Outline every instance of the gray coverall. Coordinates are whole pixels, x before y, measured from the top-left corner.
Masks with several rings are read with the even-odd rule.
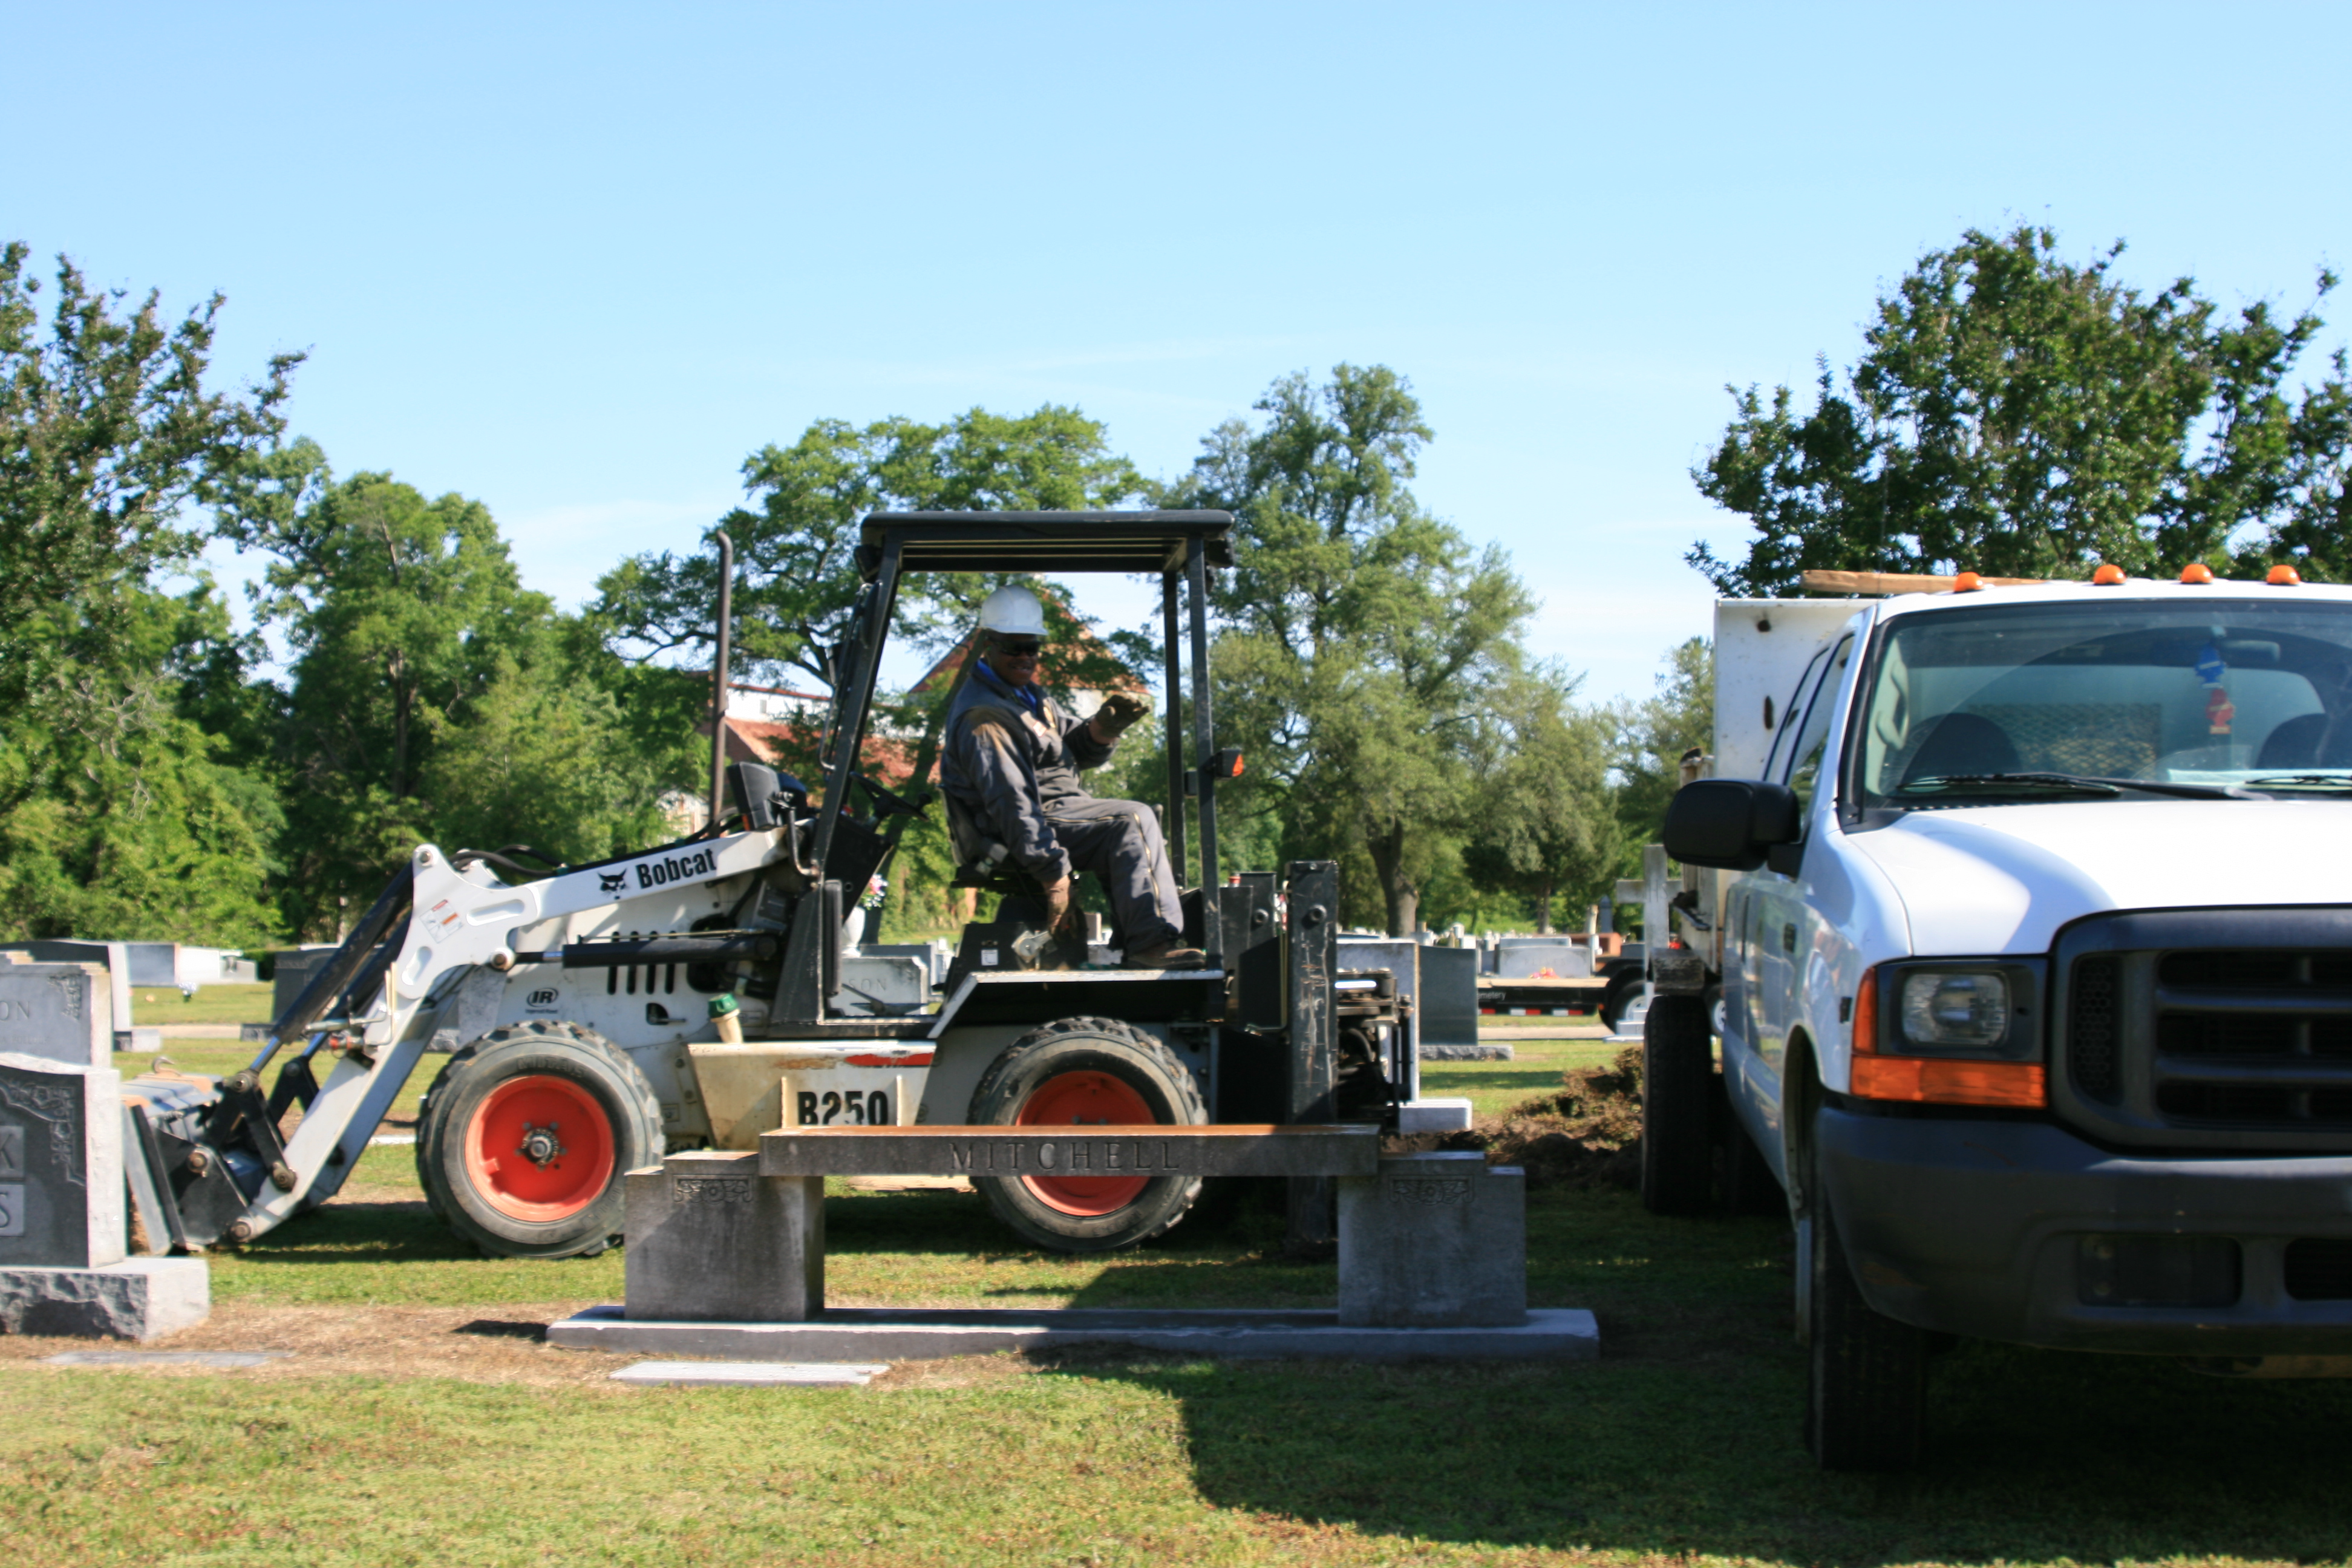
[[[1077,771],[1106,762],[1116,745],[1097,742],[1085,721],[1066,720],[1037,687],[1017,691],[982,662],[976,664],[949,714],[940,767],[941,784],[982,828],[1006,846],[1009,859],[1045,884],[1081,870],[1096,872],[1108,893],[1123,952],[1148,951],[1178,941],[1182,925],[1178,891],[1156,814],[1143,803],[1092,798],[1082,788]]]

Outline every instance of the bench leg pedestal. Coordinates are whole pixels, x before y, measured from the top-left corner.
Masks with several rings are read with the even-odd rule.
[[[1429,1152],[1381,1159],[1376,1174],[1339,1181],[1339,1324],[1344,1327],[1514,1327],[1527,1322],[1525,1178],[1519,1167],[1490,1167],[1482,1152]]]
[[[809,1321],[822,1312],[824,1245],[823,1178],[819,1177],[761,1177],[755,1154],[704,1153],[670,1156],[662,1165],[626,1173],[625,1313],[632,1320],[770,1322]]]

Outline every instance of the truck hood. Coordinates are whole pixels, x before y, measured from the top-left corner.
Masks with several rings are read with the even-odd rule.
[[[1909,914],[1913,952],[1923,956],[2045,952],[2061,927],[2087,914],[2122,909],[2342,903],[2352,899],[2352,799],[2264,801],[2127,800],[2038,803],[1911,812],[1888,827],[1850,835],[1845,841],[1885,874]]]

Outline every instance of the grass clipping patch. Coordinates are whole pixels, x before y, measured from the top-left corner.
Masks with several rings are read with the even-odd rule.
[[[1573,1068],[1563,1074],[1561,1088],[1517,1103],[1499,1113],[1478,1118],[1469,1130],[1447,1133],[1425,1133],[1384,1141],[1384,1152],[1397,1153],[1438,1151],[1484,1152],[1491,1163],[1523,1167],[1528,1186],[1638,1186],[1643,1047],[1632,1045],[1620,1052],[1607,1068]]]

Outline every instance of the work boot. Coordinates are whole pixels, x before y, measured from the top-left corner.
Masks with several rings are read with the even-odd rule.
[[[1181,945],[1173,941],[1155,946],[1127,951],[1123,955],[1122,964],[1124,968],[1146,970],[1175,970],[1198,969],[1205,966],[1206,955],[1202,950]]]

